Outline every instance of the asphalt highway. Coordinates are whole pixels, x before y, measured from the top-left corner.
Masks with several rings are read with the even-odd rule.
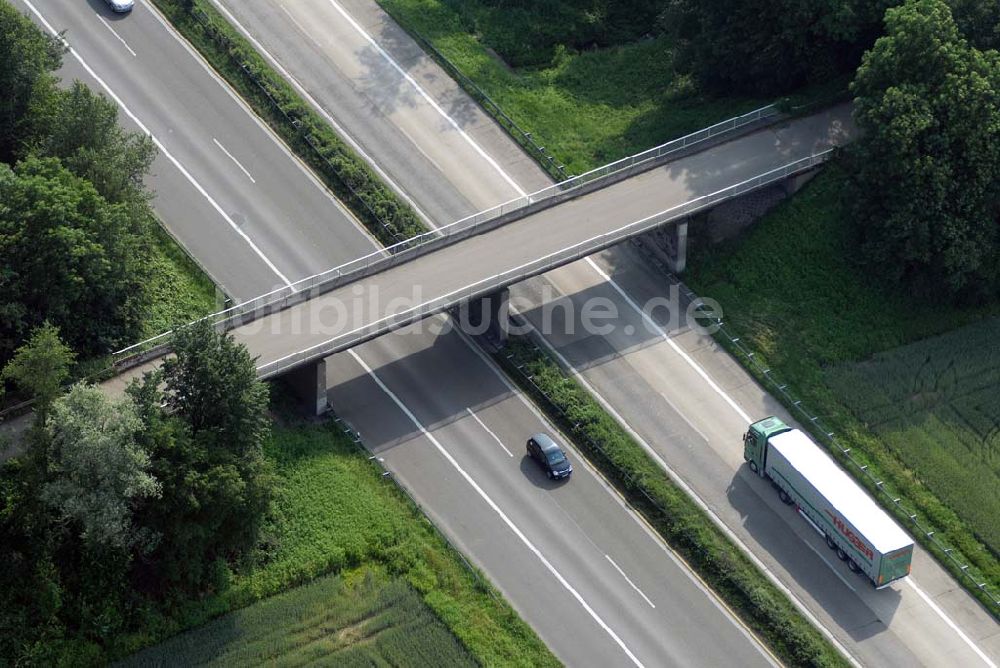
[[[331,359],[331,394],[339,412],[351,421],[452,538],[463,546],[562,660],[572,665],[721,665],[737,657],[745,665],[769,665],[771,658],[573,452],[577,470],[569,484],[549,488],[520,456],[524,438],[536,430],[555,431],[496,374],[496,370],[457,334],[408,336],[402,331]],[[135,126],[149,129],[162,147],[155,166],[156,209],[168,227],[234,297],[244,298],[374,249],[373,245],[322,189],[162,22],[151,6],[140,0],[131,16],[115,17],[99,2],[30,4],[20,0],[14,3],[51,31],[64,30],[74,53],[67,56],[64,77],[78,76],[97,89],[100,80],[130,113]]]
[[[564,358],[692,491],[857,661],[866,665],[996,665],[1000,660],[1000,626],[922,550],[917,549],[911,578],[880,592],[869,590],[834,559],[802,520],[775,502],[771,489],[745,474],[738,440],[748,421],[771,413],[784,414],[779,405],[711,340],[687,329],[684,322],[651,328],[629,306],[669,292],[669,283],[624,245],[514,287],[512,297],[532,317],[541,291],[548,287],[579,300],[589,291],[610,298],[634,333],[627,336],[624,325],[609,337],[582,334],[548,339]],[[434,221],[448,222],[549,184],[547,179],[407,36],[370,0],[301,0],[296,2],[220,0],[222,5],[313,102],[330,114],[397,187]],[[437,478],[423,474],[432,459],[403,457],[398,445],[385,460],[452,537],[470,536],[465,548],[483,566],[491,548],[475,540],[468,524],[458,518],[460,500],[436,490]],[[366,435],[379,431],[381,414],[355,410],[336,386],[361,375],[363,369],[340,355],[330,374],[333,405]],[[437,379],[449,365],[447,356],[442,367],[428,370],[426,377],[409,375],[391,387],[406,404],[423,404],[426,378]],[[517,608],[529,593],[516,588],[505,590]],[[503,587],[498,565],[485,570]],[[462,413],[460,401],[448,411],[454,420]],[[532,618],[548,642],[551,638]],[[367,357],[367,345],[356,350]]]

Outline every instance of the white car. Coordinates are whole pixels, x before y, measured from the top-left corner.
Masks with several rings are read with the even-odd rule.
[[[126,13],[132,11],[134,4],[134,0],[105,0],[111,10],[117,13]]]

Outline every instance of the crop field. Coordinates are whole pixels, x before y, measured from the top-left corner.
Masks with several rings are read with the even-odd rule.
[[[225,616],[140,653],[120,665],[128,667],[171,666],[247,666],[251,665],[294,666],[315,663],[343,666],[476,666],[475,662],[444,625],[423,602],[418,592],[403,580],[390,578],[366,568],[348,577],[328,576]]]
[[[995,318],[880,354],[867,361],[836,366],[827,371],[828,381],[841,400],[864,425],[875,432],[942,500],[971,522],[987,545],[1000,552],[1000,412],[1000,319]]]
[[[780,205],[739,238],[710,248],[693,235],[686,282],[701,296],[714,298],[721,304],[727,328],[754,351],[756,360],[770,369],[771,377],[786,385],[860,459],[944,541],[962,563],[971,564],[978,582],[987,582],[992,591],[1000,591],[1000,509],[996,492],[1000,487],[1000,345],[1000,302],[956,307],[929,303],[868,275],[854,262],[855,242],[842,197],[844,175],[835,163],[793,198]]]

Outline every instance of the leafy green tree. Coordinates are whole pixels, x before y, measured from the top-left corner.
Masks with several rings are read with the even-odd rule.
[[[30,330],[47,320],[58,327],[74,350],[87,356],[104,353],[124,341],[136,339],[150,299],[144,289],[150,269],[148,229],[144,220],[129,215],[128,206],[108,204],[88,182],[70,173],[55,159],[29,157],[12,169],[0,163],[0,256],[4,259],[0,279],[0,360],[8,359],[12,351]]]
[[[29,341],[17,349],[12,360],[5,366],[0,374],[0,380],[11,381],[37,401],[35,412],[38,424],[44,424],[51,404],[62,394],[62,387],[69,377],[70,370],[75,360],[75,353],[61,341],[57,327],[46,322],[33,332]]]
[[[163,536],[160,546],[149,560],[139,566],[142,572],[139,581],[154,584],[155,594],[198,592],[223,586],[219,578],[226,564],[234,564],[255,545],[260,526],[269,508],[273,478],[262,450],[269,431],[267,386],[257,380],[254,362],[245,348],[204,321],[175,333],[173,344],[175,356],[164,363],[162,372],[150,375],[128,389],[146,425],[144,434],[153,455],[152,471],[164,486],[162,500],[145,506],[143,523]],[[168,415],[159,409],[165,403]]]
[[[812,81],[825,79],[854,68],[863,52],[879,34],[884,10],[900,0],[712,0],[670,0],[659,21],[666,31],[676,38],[678,46],[676,66],[679,70],[691,72],[707,87],[723,93],[737,92],[758,95],[773,95],[790,91]]]
[[[80,537],[85,542],[124,551],[142,541],[147,542],[152,539],[133,524],[132,511],[139,499],[159,498],[160,485],[150,473],[150,457],[137,441],[136,435],[143,427],[130,396],[114,402],[99,388],[78,383],[54,403],[48,426],[51,436],[48,458],[48,478],[43,488],[42,497],[63,521],[70,521],[80,529]]]
[[[880,38],[864,59],[852,87],[856,100],[856,119],[863,133],[850,152],[853,182],[850,197],[865,259],[892,280],[901,280],[924,291],[966,296],[982,295],[997,288],[1000,252],[1000,54],[975,50],[961,35],[947,4],[941,0],[913,0],[886,13],[887,36]]]
[[[52,102],[56,92],[53,72],[60,67],[63,48],[57,40],[45,34],[11,4],[5,2],[0,4],[0,99],[0,162],[11,163],[23,139],[33,134],[33,124],[44,112],[44,108]]]
[[[125,131],[118,123],[118,111],[114,102],[94,93],[83,83],[76,81],[70,89],[61,93],[46,124],[47,128],[33,150],[37,155],[58,157],[68,170],[92,183],[99,194],[112,203],[147,201],[149,197],[142,181],[156,155],[156,148],[151,138],[145,134]]]

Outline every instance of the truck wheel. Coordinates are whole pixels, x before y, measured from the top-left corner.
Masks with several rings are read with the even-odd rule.
[[[779,488],[778,492],[779,498],[784,504],[789,505],[793,502],[789,494],[783,489]]]
[[[861,569],[857,563],[850,557],[847,562],[848,566],[851,571],[855,573],[860,573]]]
[[[755,474],[759,474],[759,470],[757,464],[753,461],[749,461],[748,464],[750,470]]]
[[[836,549],[836,544],[834,540],[828,535],[826,535],[825,538],[827,546],[831,549]]]
[[[843,561],[847,561],[849,557],[848,556],[846,552],[842,549],[838,547],[836,550],[838,558]]]

